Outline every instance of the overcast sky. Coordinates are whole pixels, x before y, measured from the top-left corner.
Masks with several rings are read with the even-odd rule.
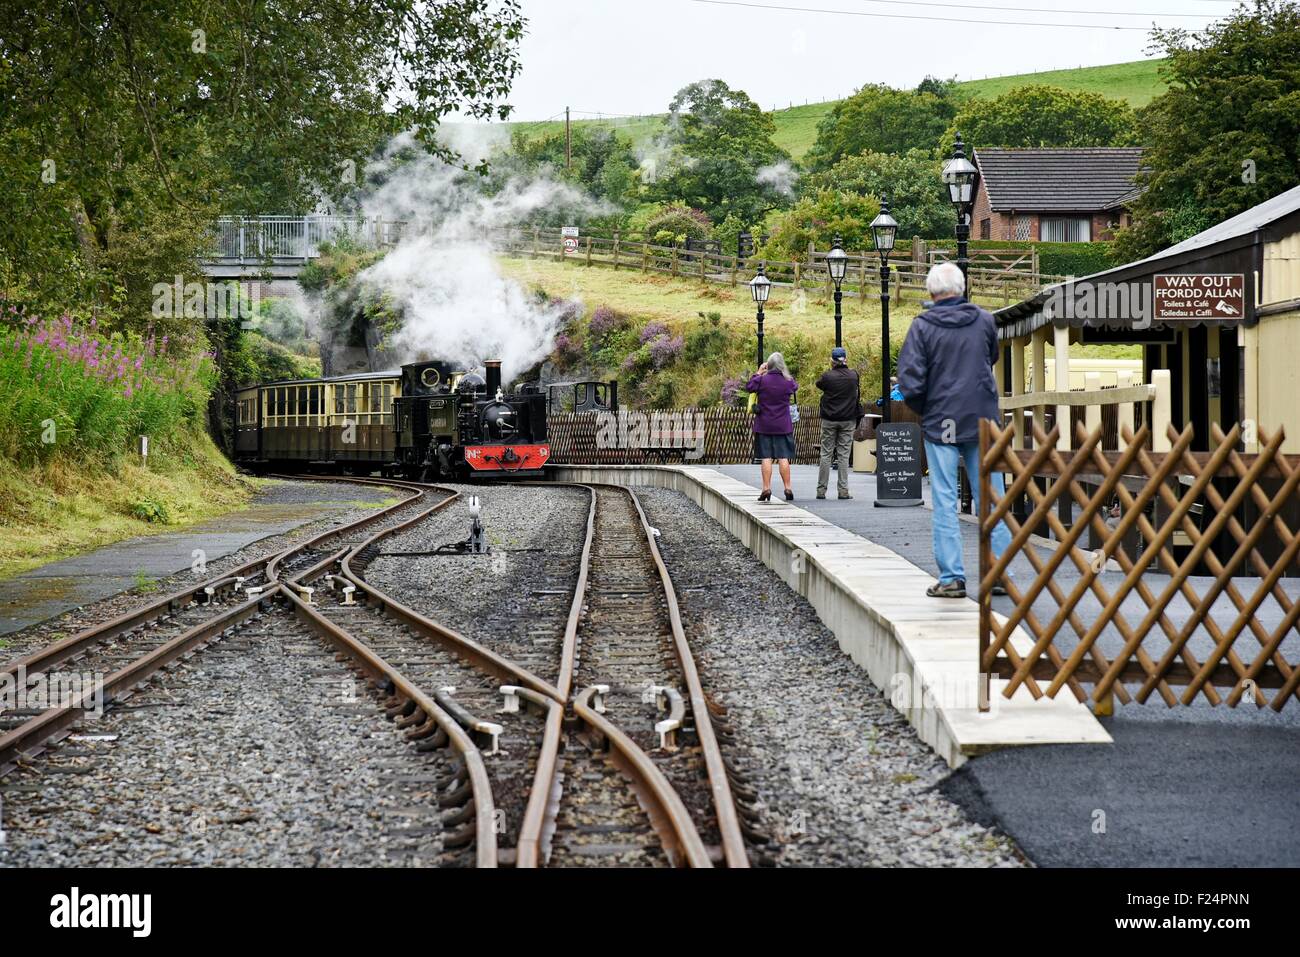
[[[523,68],[512,94],[516,120],[544,120],[573,107],[577,119],[597,113],[663,113],[675,90],[697,79],[718,78],[749,93],[764,109],[840,98],[866,82],[883,82],[898,86],[913,86],[927,74],[964,79],[1144,59],[1150,23],[1198,29],[1232,9],[1235,3],[1218,0],[955,0],[928,4],[907,0],[765,0],[729,5],[683,0],[521,0],[529,25],[521,50]],[[1095,27],[996,25],[996,21],[1100,25]],[[813,8],[877,14],[881,17],[809,12]],[[802,12],[764,6],[804,7]]]

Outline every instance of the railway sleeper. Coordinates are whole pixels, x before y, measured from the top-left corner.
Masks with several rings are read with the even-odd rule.
[[[425,753],[445,749],[451,741],[446,731],[442,727],[437,727],[434,733],[428,736],[415,741],[415,747],[418,752]]]
[[[445,835],[443,839],[443,846],[450,848],[460,848],[469,846],[474,843],[477,833],[477,821],[470,820],[457,830]]]
[[[455,687],[442,687],[435,692],[435,702],[446,711],[463,727],[470,733],[476,744],[480,746],[489,745],[489,750],[485,752],[485,757],[499,753],[499,739],[504,729],[502,725],[481,719],[476,717],[452,697],[455,691]]]
[[[473,819],[476,813],[476,801],[471,797],[464,805],[457,809],[448,810],[442,813],[441,822],[446,827],[460,825],[469,820]]]
[[[443,808],[458,808],[466,801],[473,798],[473,789],[469,778],[467,775],[457,788],[438,798],[439,806]]]

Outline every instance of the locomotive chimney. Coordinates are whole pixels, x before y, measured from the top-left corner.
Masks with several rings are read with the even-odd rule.
[[[501,360],[487,360],[485,363],[485,386],[486,396],[489,400],[494,399],[498,391],[502,387],[501,372]]]

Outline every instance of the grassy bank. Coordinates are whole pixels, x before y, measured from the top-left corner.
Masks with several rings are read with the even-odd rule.
[[[1164,91],[1164,85],[1157,74],[1161,59],[1150,59],[1125,63],[1057,70],[963,81],[957,85],[960,90],[976,97],[995,97],[1017,86],[1046,84],[1069,90],[1098,93],[1112,98],[1124,100],[1135,108],[1144,105]],[[773,110],[771,114],[776,126],[773,140],[797,159],[802,158],[815,141],[818,123],[838,101],[826,101]],[[664,114],[613,119],[579,119],[572,122],[574,126],[598,126],[615,129],[638,145],[647,144],[662,131]],[[556,121],[507,123],[502,126],[523,128],[532,136],[563,129],[563,120]]]
[[[551,299],[581,303],[556,355],[563,373],[619,379],[622,401],[632,407],[711,406],[725,400],[724,389],[754,369],[756,346],[755,309],[747,285],[730,286],[567,262],[504,258],[499,261],[502,272],[529,288],[542,291]],[[765,351],[782,351],[799,381],[809,384],[824,367],[834,343],[833,305],[829,297],[807,294],[799,301],[788,288],[775,287],[765,310]],[[874,391],[880,379],[881,314],[878,299],[845,298],[843,305],[843,339],[852,364]],[[891,356],[895,359],[912,320],[921,309],[921,299],[910,297],[891,304],[890,327]],[[1139,346],[1072,346],[1072,357],[1140,358]],[[613,310],[615,318],[599,318],[593,335],[592,320],[600,310]],[[995,309],[1002,301],[975,301]]]
[[[256,485],[239,475],[202,430],[196,430],[151,447],[147,467],[136,457],[122,457],[117,464],[74,464],[65,459],[23,466],[0,456],[0,578],[10,577],[43,564],[132,537],[176,529],[224,514],[246,504]]]

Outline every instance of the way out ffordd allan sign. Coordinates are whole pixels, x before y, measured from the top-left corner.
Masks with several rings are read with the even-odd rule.
[[[1153,277],[1153,319],[1158,320],[1240,320],[1245,318],[1245,286],[1243,274],[1158,274]]]

